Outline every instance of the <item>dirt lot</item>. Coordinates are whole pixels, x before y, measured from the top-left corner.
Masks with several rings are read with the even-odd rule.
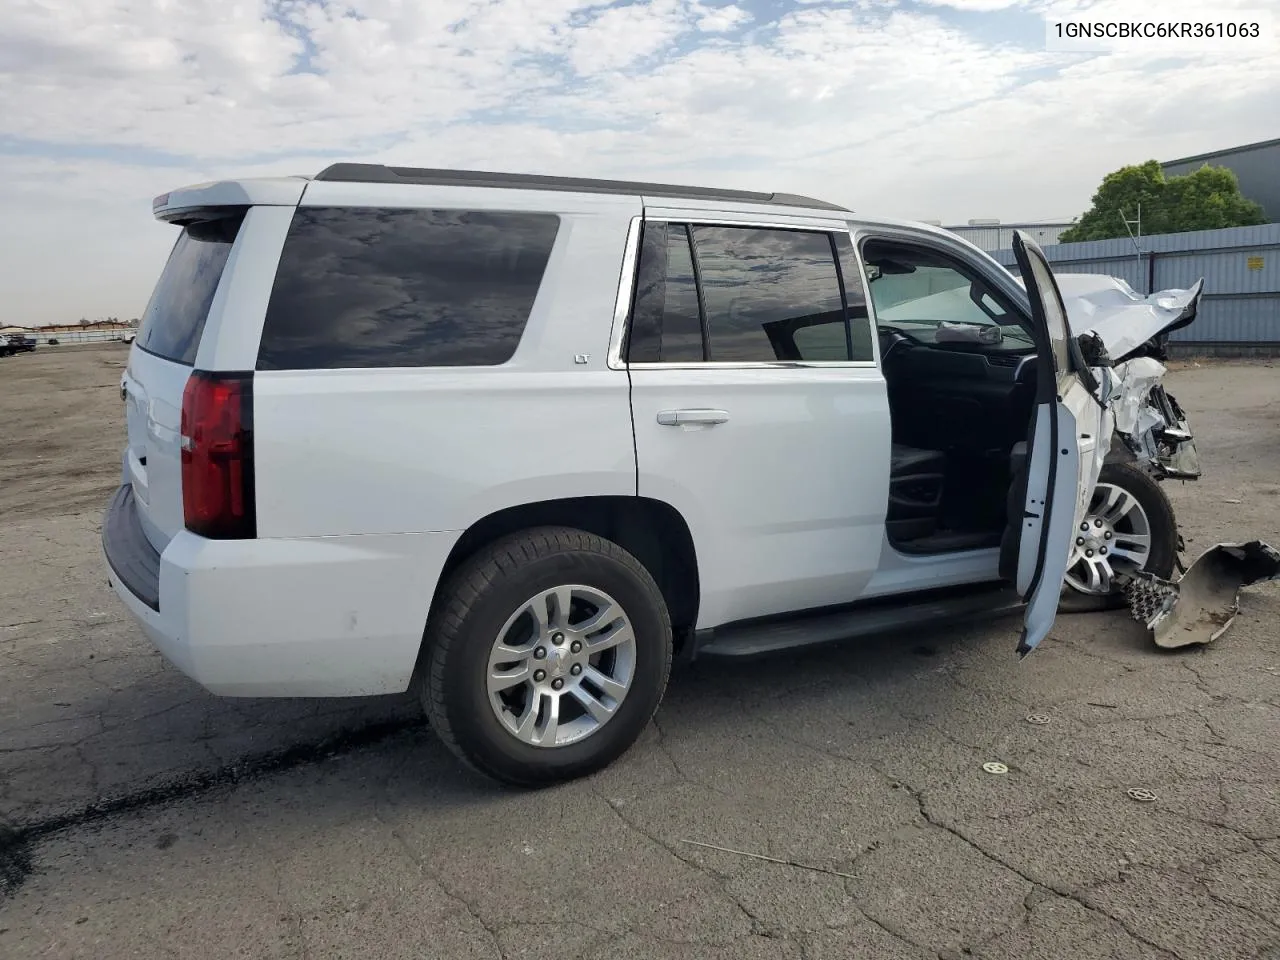
[[[1063,617],[1040,651],[1018,663],[1015,619],[746,665],[700,664],[676,676],[656,723],[625,760],[591,780],[532,794],[500,790],[463,773],[437,744],[409,700],[277,702],[216,700],[196,688],[149,649],[106,586],[98,550],[98,515],[118,477],[122,428],[117,384],[125,347],[57,348],[0,360],[0,709],[0,957],[355,957],[990,958],[1280,958],[1280,646],[1280,588],[1250,588],[1234,628],[1213,647],[1170,655],[1156,652],[1123,614]],[[1258,537],[1280,543],[1280,396],[1276,371],[1263,364],[1180,366],[1169,383],[1192,417],[1208,476],[1171,490],[1192,554],[1216,540]],[[796,862],[788,866],[697,845],[689,840]],[[1007,775],[984,774],[985,761],[1006,763]],[[1151,791],[1154,802],[1131,800],[1131,787]]]

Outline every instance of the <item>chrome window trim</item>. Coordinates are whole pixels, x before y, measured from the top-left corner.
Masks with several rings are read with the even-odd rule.
[[[676,369],[698,370],[703,369],[789,369],[793,368],[836,369],[870,369],[878,366],[874,361],[745,361],[740,362],[728,361],[687,361],[683,362],[635,362],[629,366],[633,370]]]
[[[873,358],[869,360],[847,361],[759,361],[747,362],[719,361],[637,362],[630,364],[623,361],[621,354],[630,320],[631,303],[638,263],[640,227],[646,221],[683,223],[692,226],[696,225],[788,230],[800,232],[833,234],[843,232],[851,237],[859,269],[863,275],[863,289],[867,291],[865,271],[853,232],[846,221],[828,219],[823,226],[815,223],[798,224],[780,219],[732,220],[698,216],[647,215],[632,218],[624,251],[607,357],[607,368],[615,370],[639,369],[652,370],[747,369],[878,369],[879,352],[873,324]],[[870,297],[867,293],[867,299],[870,319]]]
[[[610,370],[627,370],[627,364],[621,359],[621,350],[626,334],[629,318],[638,260],[638,250],[641,225],[644,219],[641,215],[631,218],[624,250],[607,353],[607,365]]]

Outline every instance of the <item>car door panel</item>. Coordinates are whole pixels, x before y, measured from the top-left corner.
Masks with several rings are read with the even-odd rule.
[[[816,304],[786,302],[786,310],[764,316],[752,299],[761,282],[777,282],[778,272],[738,274],[724,264],[725,225],[700,224],[706,213],[666,209],[646,223],[629,333],[631,390],[640,495],[670,503],[688,522],[698,555],[701,629],[746,619],[849,602],[858,598],[878,566],[888,497],[890,434],[886,385],[874,360],[812,363],[799,358],[793,331],[832,310],[831,298]],[[659,281],[673,291],[675,321],[680,330],[679,362],[651,361],[673,353],[654,345],[651,291]],[[710,299],[712,320],[733,330],[723,353],[736,359],[717,362],[714,336],[708,341],[703,362],[692,361],[688,344],[689,304],[695,301],[705,331]],[[695,299],[689,295],[692,278],[655,269],[659,249],[667,250],[667,266],[685,261],[669,252],[686,242],[699,250],[697,236],[705,237]],[[861,275],[836,288],[836,310],[856,284],[860,297]],[[821,337],[820,349],[826,357],[839,338]],[[773,230],[771,225],[743,223],[743,231]],[[771,361],[751,360],[752,349],[767,351]],[[845,229],[843,224],[825,223],[816,233]],[[830,283],[835,284],[837,267],[830,263]]]
[[[1025,496],[1021,517],[1012,514],[1008,522],[1019,524],[1018,536],[1006,536],[1005,551],[1017,544],[1016,584],[1028,606],[1017,652],[1024,657],[1047,635],[1053,623],[1075,531],[1085,512],[1110,442],[1112,419],[1106,405],[1106,372],[1087,369],[1073,339],[1062,298],[1042,250],[1021,232],[1014,232],[1014,250],[1030,302],[1038,368],[1034,428],[1030,431]],[[1010,566],[1006,555],[1001,566]]]
[[[631,375],[640,495],[668,502],[687,519],[698,554],[701,603],[698,628],[766,615],[849,602],[859,596],[878,566],[887,504],[890,444],[888,410],[883,380],[875,368],[655,369],[633,364]],[[723,422],[665,425],[660,419],[666,411],[723,411]]]

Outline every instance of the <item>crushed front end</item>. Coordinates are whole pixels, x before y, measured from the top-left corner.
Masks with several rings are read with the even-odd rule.
[[[1158,479],[1195,480],[1202,476],[1198,454],[1187,416],[1174,397],[1167,392],[1162,383],[1167,368],[1153,357],[1139,357],[1116,365],[1114,372],[1120,384],[1113,406],[1115,417],[1115,440],[1132,460]]]

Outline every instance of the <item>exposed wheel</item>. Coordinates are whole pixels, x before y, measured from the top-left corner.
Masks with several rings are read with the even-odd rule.
[[[1172,576],[1177,554],[1178,537],[1176,520],[1172,506],[1157,482],[1139,468],[1127,463],[1109,463],[1102,469],[1081,529],[1076,532],[1066,574],[1061,606],[1066,611],[1102,610],[1124,605],[1123,586],[1136,570],[1167,578]]]
[[[418,690],[433,728],[454,753],[479,772],[510,785],[535,786],[578,778],[607,766],[634,744],[655,712],[667,685],[672,657],[672,633],[666,605],[652,576],[629,552],[601,537],[570,528],[540,528],[511,536],[477,552],[450,579],[437,602],[425,637],[427,659]]]

